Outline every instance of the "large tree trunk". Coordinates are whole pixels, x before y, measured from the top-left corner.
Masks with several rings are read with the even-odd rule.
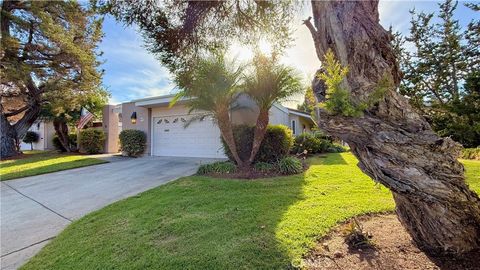
[[[68,126],[66,122],[64,120],[60,119],[54,119],[53,123],[56,134],[61,144],[67,153],[68,152],[72,152],[72,150],[70,147],[69,137]]]
[[[16,143],[16,138],[17,138],[15,130],[13,126],[11,126],[4,114],[0,114],[0,136],[1,134],[0,143],[0,155],[1,159],[14,156],[18,154]]]
[[[331,115],[319,109],[319,126],[330,134],[340,138],[348,143],[353,153],[359,160],[359,167],[376,181],[380,182],[392,191],[396,204],[396,211],[400,220],[420,248],[432,253],[461,253],[480,248],[480,200],[477,194],[470,190],[465,183],[463,166],[457,160],[460,149],[459,145],[449,138],[441,138],[436,135],[425,120],[411,108],[407,100],[396,92],[400,79],[400,74],[393,50],[390,45],[391,35],[379,25],[378,1],[312,1],[314,24],[309,19],[304,22],[311,32],[319,59],[323,61],[323,56],[328,49],[332,49],[339,61],[350,69],[345,84],[355,101],[365,100],[384,76],[389,77],[394,84],[380,101],[371,108],[367,109],[363,117],[346,117],[338,115]],[[325,88],[322,82],[315,78],[313,85],[317,97],[321,99],[325,97]]]
[[[256,125],[254,131],[254,133],[251,153],[248,161],[248,165],[251,165],[254,161],[259,150],[266,133],[268,124],[269,122],[269,110],[260,109],[259,116],[258,114]]]

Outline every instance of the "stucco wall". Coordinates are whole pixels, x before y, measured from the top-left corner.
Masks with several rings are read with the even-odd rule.
[[[29,131],[33,131],[39,135],[39,139],[37,143],[33,143],[33,150],[53,150],[54,148],[52,140],[55,134],[55,132],[52,121],[48,121],[36,120],[29,129]],[[30,144],[26,144],[21,141],[21,150],[30,150],[31,148]]]
[[[114,105],[108,105],[103,108],[103,116],[102,120],[103,130],[105,132],[106,138],[104,148],[104,152],[109,153],[117,153],[119,149],[119,118],[118,114],[115,110],[116,106]]]
[[[144,131],[147,135],[147,139],[146,154],[150,154],[150,149],[151,149],[150,145],[151,141],[150,142],[151,120],[151,109],[140,107],[136,107],[134,102],[127,103],[122,103],[122,130],[130,129],[134,129]],[[133,112],[137,112],[137,120],[135,124],[132,124],[131,119]]]

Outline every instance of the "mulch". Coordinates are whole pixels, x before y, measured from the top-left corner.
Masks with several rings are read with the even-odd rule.
[[[476,270],[480,269],[480,251],[475,251],[465,255],[460,259],[447,256],[436,257],[427,255],[417,247],[410,236],[406,231],[398,220],[395,214],[372,215],[368,215],[356,218],[362,226],[364,232],[371,236],[371,244],[367,247],[352,247],[345,243],[345,234],[348,222],[340,225],[331,231],[331,233],[319,241],[314,249],[303,259],[307,269],[359,269],[388,270],[393,269],[416,270],[431,269],[454,270]]]

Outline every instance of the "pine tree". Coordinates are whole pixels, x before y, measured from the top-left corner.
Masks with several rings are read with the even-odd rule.
[[[0,55],[1,71],[1,94],[0,111],[1,133],[1,157],[13,156],[18,153],[18,141],[27,131],[39,115],[43,105],[48,104],[55,114],[60,114],[64,112],[65,108],[76,109],[91,95],[96,95],[102,92],[100,88],[102,72],[98,70],[100,63],[97,59],[97,45],[102,37],[101,25],[103,21],[96,17],[92,10],[74,1],[1,1],[1,51]],[[20,100],[21,107],[13,107],[8,105],[8,101],[12,99]]]
[[[404,75],[399,89],[400,93],[408,97],[412,105],[422,112],[437,133],[442,136],[450,136],[455,140],[461,143],[466,147],[477,147],[480,134],[471,123],[475,114],[465,109],[465,98],[471,94],[465,88],[464,82],[470,77],[476,77],[471,73],[477,71],[480,63],[479,58],[479,21],[473,20],[464,31],[453,17],[457,6],[457,2],[447,0],[439,5],[439,12],[437,17],[432,13],[418,13],[411,11],[412,17],[409,37],[404,38],[398,33],[394,34],[393,46],[399,60],[400,66]],[[407,42],[411,43],[414,47],[414,51],[409,51],[404,48]],[[479,6],[471,5],[472,9]],[[480,114],[479,108],[474,109]],[[433,22],[436,18],[438,22]]]

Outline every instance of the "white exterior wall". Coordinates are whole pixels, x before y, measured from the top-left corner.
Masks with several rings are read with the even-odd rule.
[[[49,121],[47,122],[41,120],[37,120],[28,130],[35,132],[39,135],[39,141],[33,144],[33,150],[45,150],[54,149],[52,140],[55,134],[55,129],[54,131],[53,123]],[[27,150],[31,150],[30,144],[27,144],[22,141],[19,148],[23,151]]]

